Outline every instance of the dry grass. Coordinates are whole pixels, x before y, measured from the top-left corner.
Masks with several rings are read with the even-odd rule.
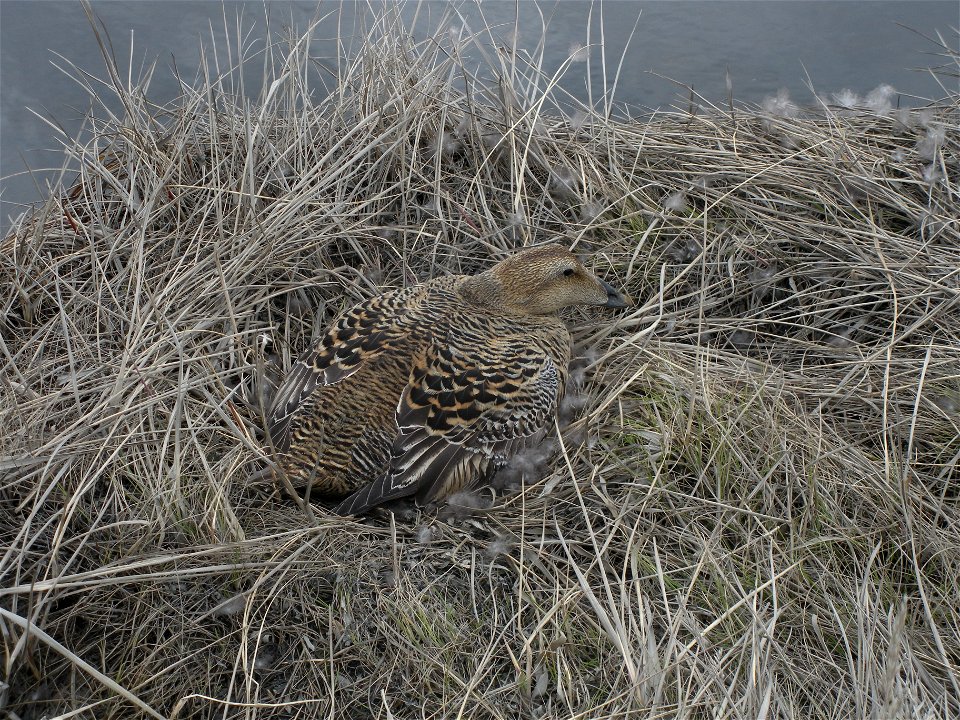
[[[238,95],[239,53],[212,55],[174,107],[155,108],[120,70],[92,90],[121,99],[124,115],[91,122],[66,148],[80,174],[68,190],[16,221],[0,252],[0,607],[8,717],[344,718],[948,718],[960,714],[960,223],[960,96],[914,112],[717,108],[660,115],[645,123],[619,121],[585,108],[569,121],[536,61],[505,45],[489,51],[498,81],[487,82],[464,69],[462,54],[488,39],[461,34],[413,44],[389,13],[373,29],[361,56],[343,64],[325,100],[306,89],[315,72],[304,37],[278,41],[247,61],[267,72],[264,95],[253,102]],[[260,430],[270,382],[338,310],[385,287],[484,266],[511,248],[558,235],[590,256],[597,270],[642,300],[632,313],[572,316],[583,348],[592,348],[586,416],[553,458],[527,473],[524,492],[497,496],[494,506],[360,523],[333,517],[318,506],[308,516],[266,482],[250,483],[250,463],[267,453]],[[956,86],[957,56],[945,50],[944,85]]]

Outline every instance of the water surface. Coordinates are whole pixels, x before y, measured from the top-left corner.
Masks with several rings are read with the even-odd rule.
[[[960,26],[960,2],[950,1],[892,2],[606,2],[602,6],[579,0],[541,3],[488,0],[480,6],[461,2],[452,16],[446,3],[404,4],[401,13],[410,20],[417,14],[419,38],[441,22],[455,31],[477,31],[489,24],[498,39],[534,51],[545,20],[544,70],[550,74],[576,55],[560,82],[563,89],[586,102],[591,84],[595,103],[602,99],[604,58],[609,81],[623,59],[615,98],[626,105],[649,109],[686,103],[690,87],[714,103],[726,103],[728,72],[736,100],[757,103],[784,87],[797,103],[813,102],[812,88],[825,96],[846,89],[861,95],[884,83],[899,91],[893,102],[916,104],[945,95],[932,74],[914,69],[940,64],[935,45],[916,33],[934,36],[938,30],[956,47],[955,27]],[[91,104],[88,92],[58,68],[70,70],[70,63],[95,76],[104,76],[102,55],[81,5],[70,1],[2,0],[0,12],[0,225],[46,194],[47,184],[56,182],[64,160],[54,126],[75,134]],[[221,63],[228,63],[225,24],[235,41],[238,15],[245,30],[243,46],[260,50],[268,19],[274,31],[288,25],[301,29],[320,17],[311,51],[320,63],[334,68],[338,57],[359,43],[368,13],[366,4],[334,3],[274,2],[253,2],[176,2],[145,0],[138,2],[92,2],[120,67],[136,76],[156,61],[149,97],[158,103],[169,102],[180,92],[175,71],[188,80],[196,75],[202,47],[218,46]],[[251,67],[246,93],[259,92],[259,73]]]

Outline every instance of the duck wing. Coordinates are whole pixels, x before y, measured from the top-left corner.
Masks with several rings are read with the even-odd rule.
[[[358,515],[386,501],[415,494],[421,502],[429,502],[475,484],[491,467],[503,466],[518,447],[544,431],[555,413],[563,383],[562,372],[550,354],[530,343],[528,338],[514,338],[464,353],[454,349],[461,346],[452,330],[443,343],[432,341],[414,362],[409,381],[401,396],[395,415],[399,432],[392,446],[390,462],[385,474],[347,498],[333,510],[342,515]]]
[[[387,351],[406,335],[412,303],[416,299],[419,286],[384,294],[360,303],[341,315],[315,344],[295,362],[284,381],[278,389],[269,413],[268,426],[270,437],[276,449],[282,452],[289,449],[291,420],[318,386],[332,385],[352,375],[365,363]]]

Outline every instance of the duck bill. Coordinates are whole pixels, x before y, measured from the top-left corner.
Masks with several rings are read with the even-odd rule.
[[[618,291],[612,286],[603,280],[599,280],[600,284],[607,294],[607,300],[602,307],[619,308],[629,307],[633,305],[632,299],[627,295]]]

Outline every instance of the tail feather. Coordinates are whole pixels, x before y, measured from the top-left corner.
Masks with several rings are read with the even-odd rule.
[[[343,516],[359,516],[365,514],[375,507],[386,502],[413,494],[416,490],[416,486],[408,486],[398,489],[391,489],[391,477],[389,473],[385,473],[376,480],[350,495],[333,508],[332,513]]]

